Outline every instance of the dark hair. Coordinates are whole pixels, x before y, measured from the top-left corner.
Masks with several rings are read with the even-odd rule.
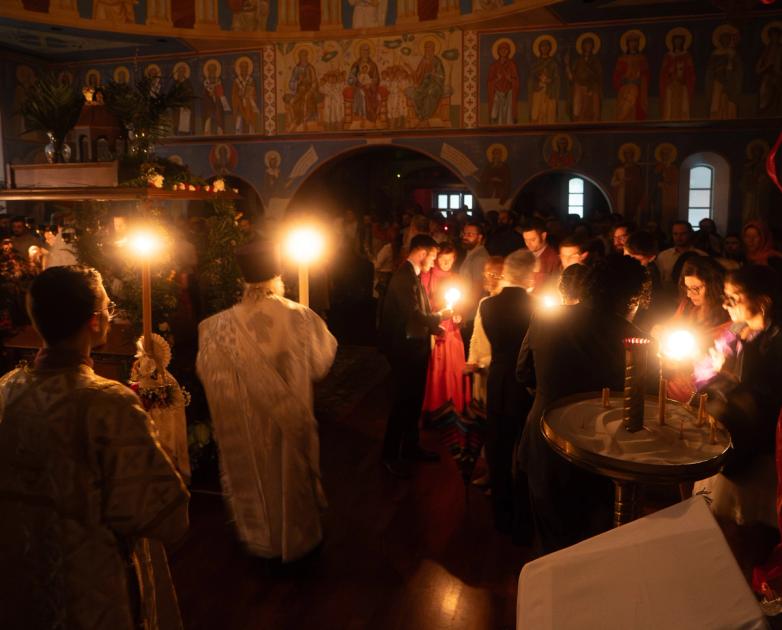
[[[693,251],[686,251],[677,258],[672,269],[671,274],[672,283],[677,287],[679,284],[682,270],[685,264],[689,261],[700,256],[700,255]]]
[[[780,297],[780,276],[771,268],[764,265],[747,265],[738,269],[729,271],[725,281],[737,286],[745,296],[748,306],[756,312],[763,312],[765,317],[778,324],[782,322],[782,301]]]
[[[705,304],[706,316],[704,320],[709,326],[716,326],[724,322],[726,313],[722,306],[725,274],[724,270],[714,259],[704,256],[688,257],[682,267],[679,280],[680,300],[684,303],[688,302],[687,288],[684,282],[686,276],[695,277],[703,282],[705,289]]]
[[[12,217],[10,221],[10,223],[15,223],[19,222],[25,224],[26,226],[26,218],[20,215],[15,215],[17,216]]]
[[[33,280],[27,298],[27,311],[37,331],[48,345],[55,345],[75,335],[90,319],[98,308],[101,295],[102,279],[98,271],[92,268],[79,265],[51,267],[45,270]]]
[[[539,235],[547,231],[546,225],[540,218],[534,217],[525,222],[521,232],[536,231]]]
[[[584,297],[584,293],[586,284],[586,280],[589,270],[587,266],[583,264],[573,264],[564,269],[561,274],[558,287],[561,296],[567,300],[577,300],[580,302]]]
[[[674,226],[679,225],[683,225],[687,227],[689,232],[692,233],[694,232],[693,228],[689,221],[683,220],[674,220],[671,224],[671,228],[672,230]]]
[[[654,256],[658,254],[659,250],[657,242],[655,238],[650,232],[644,231],[639,231],[631,233],[625,245],[626,249],[632,254],[646,256]]]
[[[417,234],[410,240],[409,253],[412,253],[417,250],[422,249],[430,250],[438,248],[438,244],[429,234]]]
[[[633,222],[627,221],[623,221],[618,223],[613,226],[613,232],[620,228],[625,228],[628,234],[629,235],[635,232],[637,228],[636,224]]]
[[[559,246],[560,248],[565,247],[579,247],[579,253],[582,253],[586,250],[587,240],[578,235],[573,234],[568,236],[567,236],[560,241]]]
[[[440,244],[439,247],[438,255],[456,254],[456,250],[455,246],[451,243],[446,241],[446,242]]]
[[[637,259],[619,254],[612,253],[596,263],[591,267],[586,279],[584,296],[595,310],[627,317],[632,307],[641,302],[650,288],[650,282],[648,272]]]

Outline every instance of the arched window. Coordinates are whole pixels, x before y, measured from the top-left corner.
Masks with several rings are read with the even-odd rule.
[[[704,164],[700,164],[690,169],[687,219],[692,226],[697,226],[700,221],[705,218],[712,218],[713,211],[714,189],[714,170],[709,166]]]
[[[574,214],[582,218],[584,217],[584,198],[585,196],[584,181],[581,177],[571,177],[568,181],[568,214]]]
[[[703,152],[690,155],[683,160],[680,167],[678,212],[674,216],[689,221],[697,230],[698,222],[704,218],[710,218],[715,221],[718,231],[723,234],[727,231],[731,176],[729,162],[719,154],[711,152]],[[673,215],[663,219],[662,229],[669,230]]]

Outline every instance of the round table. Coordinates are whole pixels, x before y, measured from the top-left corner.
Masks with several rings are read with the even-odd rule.
[[[631,433],[623,427],[623,394],[613,392],[608,401],[608,407],[604,406],[601,392],[576,395],[558,400],[546,409],[541,420],[541,429],[550,446],[569,462],[588,470],[611,478],[615,488],[614,511],[614,527],[635,519],[638,512],[638,484],[665,484],[701,480],[719,472],[731,443],[729,433],[717,422],[713,432],[708,421],[698,425],[696,413],[680,403],[669,399],[666,403],[666,423],[662,426],[658,420],[658,399],[649,395],[645,401],[643,430]]]

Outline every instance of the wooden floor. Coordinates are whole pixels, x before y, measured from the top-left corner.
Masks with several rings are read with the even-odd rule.
[[[395,480],[379,464],[381,442],[389,404],[388,383],[382,363],[370,349],[358,348],[342,356],[329,383],[319,389],[317,412],[320,422],[323,479],[330,505],[324,516],[326,538],[319,553],[297,565],[276,565],[249,557],[236,541],[214,475],[195,484],[191,507],[191,532],[185,544],[172,555],[171,564],[185,627],[189,630],[319,629],[428,630],[479,630],[515,628],[516,579],[523,564],[530,556],[530,550],[513,546],[508,538],[493,531],[488,500],[476,487],[470,487],[468,500],[454,464],[434,433],[422,433],[423,445],[441,451],[442,463],[420,465],[413,480]]]

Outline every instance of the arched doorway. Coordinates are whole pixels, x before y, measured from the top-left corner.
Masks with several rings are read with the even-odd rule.
[[[565,219],[571,213],[586,219],[607,216],[611,211],[611,203],[608,196],[593,180],[578,172],[557,170],[545,172],[533,177],[523,185],[516,196],[512,207],[515,212],[522,216],[529,216],[536,212],[555,218]]]
[[[471,209],[473,200],[472,191],[449,168],[425,154],[406,148],[386,145],[365,147],[337,156],[319,167],[301,185],[288,206],[289,210],[315,208],[332,215],[338,215],[347,210],[352,210],[357,216],[368,215],[387,222],[403,210],[417,208],[426,213],[433,209],[451,209],[438,207],[438,201],[442,204],[455,205],[466,201]],[[448,195],[447,201],[437,195]]]

